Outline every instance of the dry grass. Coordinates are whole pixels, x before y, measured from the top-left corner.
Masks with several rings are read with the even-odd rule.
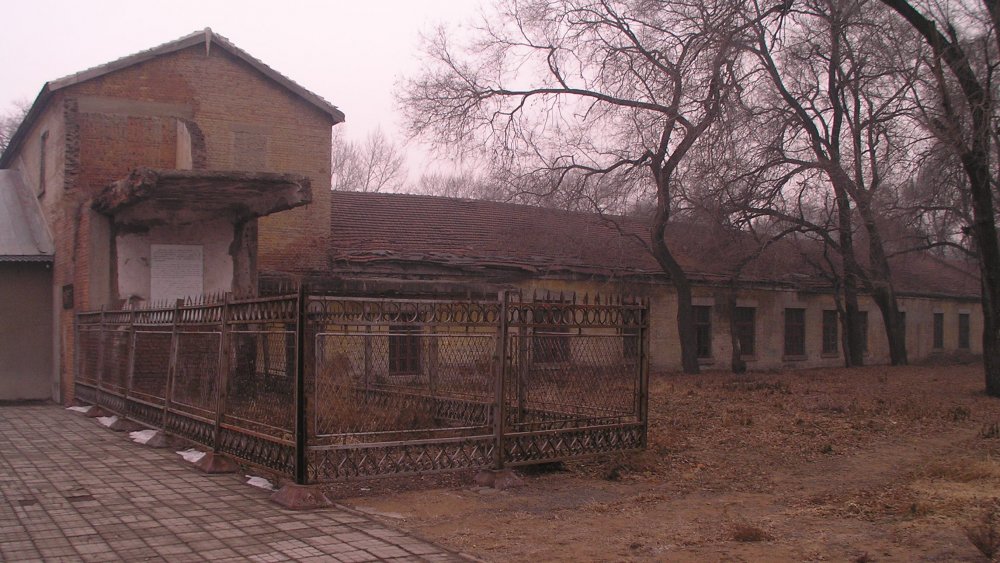
[[[992,561],[1000,554],[1000,515],[995,507],[984,512],[978,521],[964,527],[966,536],[973,545],[986,557]]]
[[[773,536],[760,527],[751,523],[747,520],[739,519],[731,525],[731,540],[739,542],[764,542],[774,540]]]
[[[650,378],[648,447],[645,451],[564,463],[565,472],[527,476],[525,487],[498,494],[463,491],[415,493],[378,504],[380,511],[406,513],[406,525],[414,531],[487,560],[856,560],[974,560],[982,554],[997,555],[996,538],[1000,517],[1000,401],[983,394],[981,365],[813,370],[775,374],[655,374]],[[732,514],[753,515],[750,520]]]

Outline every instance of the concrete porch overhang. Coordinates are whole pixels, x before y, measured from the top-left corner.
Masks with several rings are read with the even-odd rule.
[[[260,172],[189,170],[136,168],[126,177],[109,185],[93,200],[92,207],[95,211],[113,217],[114,224],[141,227],[161,225],[179,225],[224,218],[237,223],[308,204],[312,201],[311,184],[308,177],[296,174]]]

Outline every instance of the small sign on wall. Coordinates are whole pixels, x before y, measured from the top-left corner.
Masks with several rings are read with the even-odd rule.
[[[62,306],[64,310],[69,310],[74,308],[74,288],[73,284],[67,284],[62,286]]]
[[[151,244],[150,249],[150,296],[152,301],[171,301],[181,298],[203,294],[203,249],[201,245],[183,245]]]

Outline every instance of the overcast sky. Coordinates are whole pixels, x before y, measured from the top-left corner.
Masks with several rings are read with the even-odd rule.
[[[461,33],[462,26],[478,17],[482,0],[248,0],[238,1],[224,0],[112,0],[29,0],[4,3],[0,36],[0,111],[10,111],[15,100],[33,100],[45,82],[125,56],[209,27],[255,57],[339,107],[346,114],[345,135],[358,140],[377,127],[398,138],[399,115],[393,103],[394,82],[420,68],[415,56],[420,34],[443,22]]]

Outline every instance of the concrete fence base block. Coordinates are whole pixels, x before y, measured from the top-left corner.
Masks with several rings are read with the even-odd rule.
[[[333,503],[328,499],[319,486],[311,485],[287,484],[271,495],[271,500],[285,508],[295,510],[308,510],[332,506]]]
[[[158,430],[144,445],[155,448],[172,448],[181,447],[184,442],[176,437],[172,436],[161,430]]]
[[[113,413],[111,413],[97,405],[94,405],[83,415],[89,418],[95,418],[102,417],[113,416]]]
[[[502,469],[498,470],[482,470],[476,474],[474,480],[478,485],[486,487],[492,487],[499,490],[502,490],[523,485],[523,479],[511,469]]]
[[[120,432],[130,432],[143,429],[145,427],[133,421],[120,418],[107,427],[113,431]]]
[[[208,452],[194,465],[204,473],[213,474],[234,473],[239,470],[238,464],[229,457],[222,454],[212,452]]]

